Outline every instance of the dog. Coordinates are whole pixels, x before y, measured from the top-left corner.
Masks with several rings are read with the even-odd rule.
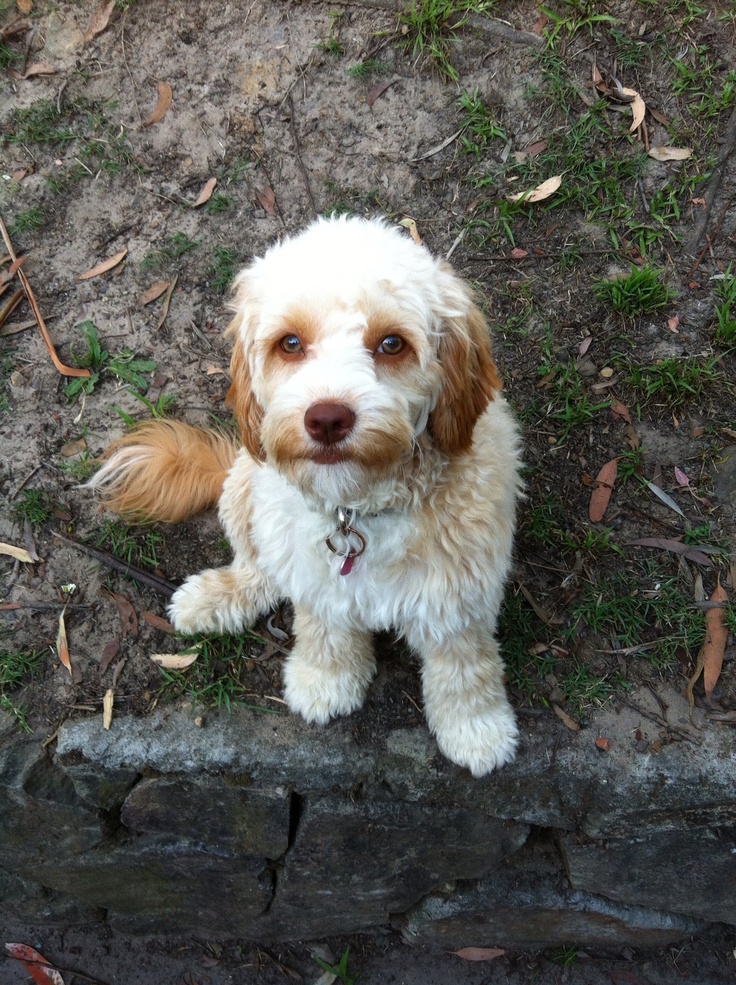
[[[240,440],[166,419],[147,422],[112,445],[91,483],[113,511],[133,517],[176,523],[219,501],[219,516],[234,553],[232,564],[190,576],[172,597],[168,613],[178,632],[238,634],[285,597],[293,602],[295,643],[283,669],[284,693],[289,708],[309,722],[322,724],[360,708],[376,668],[371,633],[392,628],[404,637],[420,659],[425,717],[443,755],[479,777],[513,760],[519,735],[504,684],[504,671],[496,637],[498,615],[510,563],[517,501],[521,491],[519,434],[494,364],[487,325],[467,286],[446,263],[383,220],[335,217],[316,221],[304,231],[273,246],[236,277],[229,335],[232,345],[230,402],[240,431]]]

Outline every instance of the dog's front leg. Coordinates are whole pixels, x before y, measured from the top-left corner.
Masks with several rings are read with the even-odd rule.
[[[495,639],[488,631],[471,628],[441,642],[426,637],[415,644],[422,661],[422,676],[425,713],[430,730],[435,734],[440,750],[448,759],[471,770],[474,776],[481,776],[513,759],[518,741],[518,732],[513,711],[505,691],[503,666]]]
[[[284,667],[284,693],[289,708],[309,722],[324,724],[334,716],[347,714],[359,708],[363,703],[368,686],[376,670],[371,634],[345,626],[325,624],[303,608],[296,606],[294,624],[296,641]]]
[[[279,593],[267,577],[260,572],[250,560],[239,560],[238,556],[230,566],[214,569],[208,569],[189,577],[173,595],[168,609],[171,620],[177,630],[188,635],[200,633],[236,633],[252,626],[259,616],[269,611],[279,599]]]

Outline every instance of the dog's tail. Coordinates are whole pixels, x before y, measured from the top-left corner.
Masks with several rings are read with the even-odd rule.
[[[113,443],[104,455],[104,463],[87,485],[100,493],[106,505],[115,512],[139,520],[153,520],[177,523],[217,503],[221,494],[224,479],[236,456],[239,446],[238,439],[219,432],[197,428],[179,422],[158,420],[143,423],[132,432]]]

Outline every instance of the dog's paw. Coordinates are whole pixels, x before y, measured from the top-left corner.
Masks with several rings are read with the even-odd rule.
[[[325,724],[333,717],[349,714],[362,706],[375,666],[336,665],[322,666],[313,664],[292,654],[287,660],[284,669],[284,695],[289,709],[311,723]]]
[[[518,743],[518,730],[512,709],[507,703],[480,714],[443,722],[435,728],[435,734],[440,751],[450,760],[458,765],[469,768],[474,777],[480,777],[512,761],[515,755]]]
[[[215,633],[236,633],[247,627],[251,623],[246,621],[247,614],[238,606],[233,604],[232,596],[225,592],[215,571],[208,571],[189,577],[173,595],[168,607],[168,614],[176,630],[187,635]]]

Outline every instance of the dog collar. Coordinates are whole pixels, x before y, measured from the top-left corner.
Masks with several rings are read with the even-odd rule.
[[[347,575],[352,571],[355,559],[363,553],[366,547],[366,538],[353,525],[356,519],[356,510],[338,507],[336,511],[337,526],[333,534],[326,538],[326,545],[336,556],[343,558],[339,571],[340,575]]]

